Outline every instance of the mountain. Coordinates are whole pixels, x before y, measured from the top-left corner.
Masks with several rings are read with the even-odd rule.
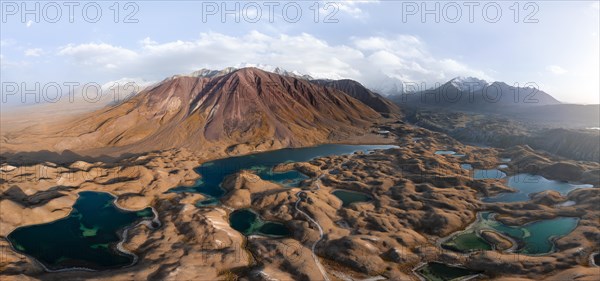
[[[263,64],[249,64],[241,64],[242,68],[254,67],[262,70],[284,76],[305,80],[324,86],[335,88],[359,100],[378,112],[386,114],[395,113],[399,113],[400,111],[399,107],[389,100],[376,93],[373,92],[358,82],[353,80],[347,79],[336,80],[328,79],[315,79],[311,76],[295,71],[289,71],[279,67]],[[236,67],[229,67],[219,70],[202,69],[183,76],[194,77],[202,77],[211,78],[226,75],[239,69],[237,65]]]
[[[173,76],[145,90],[120,104],[93,112],[52,128],[47,127],[37,131],[33,128],[4,138],[2,146],[8,148],[29,145],[37,149],[86,151],[103,147],[119,147],[110,151],[132,152],[181,147],[186,147],[198,151],[205,149],[254,150],[310,145],[324,142],[340,140],[366,131],[381,115],[363,103],[339,90],[293,77],[280,75],[255,68],[243,68],[226,74],[209,77]]]
[[[104,107],[113,106],[131,98],[145,89],[152,86],[155,82],[149,81],[139,78],[122,78],[117,80],[107,82],[97,87],[86,87],[82,86],[74,87],[71,92],[62,92],[60,96],[54,101],[45,101],[40,99],[40,103],[26,104],[20,104],[16,106],[2,106],[2,110],[0,110],[0,132],[4,135],[16,130],[32,126],[43,127],[59,119],[61,120],[98,110]]]
[[[311,75],[302,73],[298,71],[295,70],[289,71],[280,67],[266,64],[257,64],[245,63],[241,63],[236,66],[238,69],[251,67],[260,69],[269,72],[275,73],[281,75],[288,76],[300,79],[308,80],[312,80],[314,79]]]
[[[221,70],[216,70],[206,69],[204,68],[193,72],[187,75],[178,75],[175,77],[196,77],[211,78],[226,75],[233,72],[237,70],[237,68],[233,67],[228,67]]]
[[[405,92],[404,85],[403,81],[399,79],[391,77],[385,74],[381,73],[378,78],[371,81],[366,86],[372,91],[380,94],[388,98],[401,95]],[[405,90],[410,90],[409,88]]]
[[[548,94],[543,91],[529,87],[516,87],[508,85],[503,82],[497,82],[489,83],[483,80],[471,77],[457,77],[434,89],[426,90],[415,93],[405,94],[392,97],[393,101],[402,106],[417,108],[427,107],[439,107],[451,110],[456,110],[482,112],[496,112],[501,113],[508,110],[516,108],[528,108],[538,106],[553,105],[560,104],[560,102]]]
[[[600,127],[600,104],[590,105],[566,104],[553,104],[555,105],[550,105],[522,108],[515,108],[506,112],[510,116],[515,119],[530,122],[534,122],[538,124],[543,124],[552,127],[577,128]]]
[[[489,85],[486,81],[478,78],[472,77],[463,77],[459,76],[459,77],[454,78],[446,83],[450,85],[459,91],[466,92],[473,92],[480,91],[484,88]]]
[[[388,114],[395,113],[400,113],[400,108],[392,102],[378,94],[371,91],[358,82],[350,79],[343,79],[341,80],[311,80],[311,82],[329,87],[335,88],[357,99],[370,107],[377,112]]]
[[[289,71],[282,68],[265,64],[254,64],[245,63],[232,67],[228,67],[221,70],[213,70],[204,68],[186,75],[178,75],[178,76],[201,77],[211,78],[228,74],[240,69],[247,68],[256,68],[268,72],[274,73],[280,75],[292,77],[300,79],[308,80],[312,80],[314,78],[312,76],[295,71]]]

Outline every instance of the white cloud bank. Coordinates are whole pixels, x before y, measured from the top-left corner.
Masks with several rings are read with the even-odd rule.
[[[115,77],[130,76],[140,76],[150,79],[155,79],[181,73],[188,73],[201,68],[218,69],[239,64],[244,62],[274,65],[290,70],[295,70],[320,78],[348,78],[358,80],[368,86],[374,86],[382,81],[382,76],[387,79],[430,83],[443,82],[457,76],[476,76],[488,80],[492,79],[484,72],[473,68],[455,59],[449,58],[437,58],[428,52],[426,44],[417,37],[409,35],[399,35],[391,38],[383,37],[351,38],[348,45],[331,45],[326,41],[305,33],[294,35],[281,34],[276,36],[271,36],[255,31],[236,37],[214,32],[202,33],[197,40],[187,41],[176,41],[160,43],[148,38],[139,41],[139,47],[134,49],[102,43],[71,44],[61,47],[58,51],[58,55],[68,57],[77,67],[102,74],[110,74]]]
[[[42,55],[43,54],[43,50],[40,48],[30,48],[32,49],[27,49],[24,51],[24,55],[30,57],[38,57]]]
[[[568,71],[557,65],[551,65],[546,68],[546,70],[547,70],[554,74],[559,75],[564,74]]]

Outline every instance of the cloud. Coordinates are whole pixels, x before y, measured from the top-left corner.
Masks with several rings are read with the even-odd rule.
[[[157,44],[157,42],[153,40],[149,37],[147,37],[138,42],[143,45],[152,45]]]
[[[566,73],[567,71],[561,67],[556,65],[550,65],[545,69],[556,75],[561,75]]]
[[[23,60],[17,61],[12,60],[3,55],[4,54],[0,55],[0,68],[3,69],[7,70],[7,75],[9,70],[12,71],[16,70],[17,68],[22,69],[26,69],[31,66],[31,62]]]
[[[32,20],[28,20],[26,23],[26,27],[28,28],[32,26],[33,22]]]
[[[343,45],[333,46],[324,41],[305,33],[293,36],[283,34],[276,36],[270,36],[254,31],[238,37],[211,32],[201,34],[197,40],[187,41],[180,40],[162,43],[158,43],[148,38],[140,41],[140,47],[136,49],[128,49],[103,43],[90,43],[77,45],[71,44],[63,47],[58,51],[59,55],[69,57],[74,64],[87,68],[93,66],[95,71],[110,71],[115,70],[122,71],[119,76],[146,74],[155,80],[158,75],[166,76],[179,73],[187,73],[204,67],[211,68],[222,68],[244,62],[272,64],[288,68],[296,68],[304,72],[327,74],[336,73],[345,77],[356,77],[360,72],[352,66],[352,62],[363,58],[360,51]]]
[[[30,48],[32,49],[27,49],[24,51],[24,55],[30,57],[38,57],[42,55],[43,54],[43,50],[40,48]]]
[[[369,14],[359,7],[362,5],[379,3],[379,1],[352,0],[347,0],[349,1],[329,2],[325,1],[325,5],[329,4],[334,5],[343,13],[345,13],[354,18],[359,19],[364,19],[369,17]]]
[[[0,41],[0,47],[6,47],[14,45],[17,42],[13,39],[3,39],[1,40]]]
[[[113,77],[138,76],[156,80],[175,74],[188,73],[201,68],[219,69],[244,63],[266,64],[278,66],[291,71],[295,70],[320,78],[348,78],[357,80],[369,86],[377,84],[385,76],[405,81],[426,82],[444,82],[456,76],[475,76],[485,79],[491,79],[484,71],[475,69],[455,59],[449,58],[436,58],[428,52],[426,43],[413,35],[400,35],[393,37],[375,37],[351,38],[348,44],[333,44],[307,33],[292,35],[283,34],[269,35],[254,30],[242,36],[231,36],[214,32],[201,33],[198,39],[189,41],[179,40],[167,42],[157,42],[149,38],[141,39],[137,48],[125,48],[104,43],[70,44],[59,49],[58,54],[69,58],[74,65],[99,74],[109,74]]]
[[[109,68],[113,68],[117,64],[126,64],[136,59],[138,55],[135,51],[120,47],[104,43],[88,43],[77,45],[70,44],[60,48],[58,55],[71,57],[78,64],[84,66],[89,66]]]
[[[404,81],[434,83],[437,82],[444,82],[457,76],[473,76],[488,80],[494,80],[484,71],[475,69],[453,58],[437,58],[429,52],[426,43],[416,36],[408,35],[398,35],[394,37],[380,37],[354,38],[353,42],[355,47],[363,52],[369,61],[367,68],[377,70],[368,80],[378,81],[376,76],[383,74]]]

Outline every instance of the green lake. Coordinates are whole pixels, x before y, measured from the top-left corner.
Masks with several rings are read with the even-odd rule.
[[[475,250],[490,250],[491,246],[482,238],[477,234],[483,230],[489,230],[497,232],[511,238],[517,242],[518,246],[515,251],[518,253],[529,254],[533,255],[551,253],[554,248],[553,240],[566,235],[573,231],[577,225],[579,219],[571,217],[561,217],[553,219],[537,221],[520,226],[512,226],[506,225],[494,219],[491,212],[483,212],[478,215],[477,221],[467,229],[451,237],[442,244],[442,247],[462,252],[467,252]]]
[[[429,262],[415,271],[424,278],[429,281],[444,281],[457,280],[461,278],[477,274],[479,272],[460,267],[447,265],[442,263],[436,262]]]
[[[138,211],[127,211],[120,209],[114,205],[115,197],[108,193],[84,191],[79,193],[79,197],[75,203],[71,212],[67,217],[48,223],[21,227],[16,229],[8,235],[8,239],[14,248],[18,251],[33,257],[50,270],[59,270],[69,268],[82,268],[98,270],[118,268],[132,264],[134,257],[120,252],[116,249],[116,245],[120,240],[119,234],[124,228],[144,219],[150,219],[154,217],[152,209],[148,208]]]
[[[232,212],[229,219],[230,224],[234,229],[247,236],[257,234],[275,237],[286,237],[291,236],[290,230],[283,224],[275,222],[264,221],[256,213],[249,209],[243,209]]]
[[[342,206],[348,206],[353,203],[358,202],[367,202],[371,200],[371,196],[368,195],[360,192],[341,190],[336,190],[332,192],[332,194],[339,198],[342,202]]]

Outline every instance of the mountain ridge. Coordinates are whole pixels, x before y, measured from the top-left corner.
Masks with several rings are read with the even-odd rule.
[[[400,114],[401,111],[399,107],[392,102],[378,94],[365,87],[359,82],[349,79],[334,80],[316,79],[315,80],[311,80],[311,82],[340,90],[349,95],[359,100],[378,112],[386,114]]]
[[[531,87],[519,87],[511,86],[503,82],[496,81],[491,83],[475,78],[464,81],[457,82],[457,77],[436,88],[392,97],[391,99],[398,105],[414,108],[443,108],[453,110],[497,112],[502,112],[512,108],[523,108],[548,105],[556,105],[561,103],[553,97],[545,92]]]
[[[9,149],[30,142],[38,142],[37,148],[45,148],[51,150],[76,150],[83,151],[106,147],[112,147],[123,152],[166,149],[176,147],[185,147],[195,150],[202,150],[207,143],[214,149],[241,150],[270,149],[311,145],[345,139],[351,136],[363,134],[382,116],[367,105],[339,90],[289,76],[280,75],[253,68],[243,68],[214,78],[182,76],[174,76],[148,88],[124,102],[95,111],[53,128],[44,128],[39,134],[49,135],[44,141],[30,139],[30,128],[3,139],[3,146]]]

